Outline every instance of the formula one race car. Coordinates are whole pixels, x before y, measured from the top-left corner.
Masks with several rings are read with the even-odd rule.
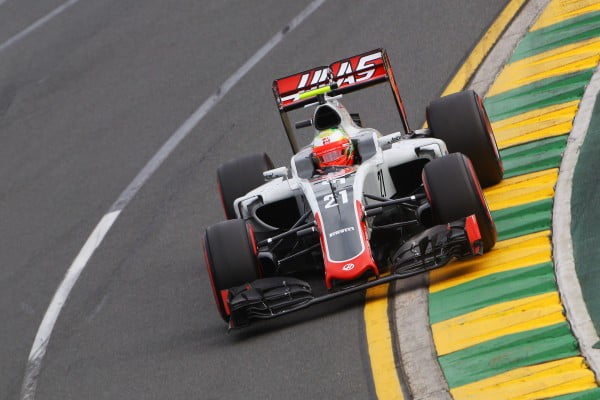
[[[318,67],[274,81],[273,90],[283,123],[294,154],[289,167],[274,168],[267,154],[251,154],[221,165],[217,170],[218,186],[227,220],[208,227],[204,237],[205,259],[218,311],[231,328],[242,327],[254,320],[275,317],[344,295],[443,266],[451,261],[480,255],[493,247],[497,237],[496,229],[480,186],[494,185],[502,180],[503,167],[491,127],[480,97],[474,91],[464,91],[433,101],[427,109],[428,129],[411,130],[385,49],[377,49],[322,67]],[[372,128],[363,128],[358,114],[351,114],[338,101],[343,94],[388,81],[403,125],[402,131],[385,135]],[[313,118],[295,123],[295,128],[312,127],[316,135],[310,145],[299,149],[288,111],[315,106]],[[315,283],[304,280],[304,275],[316,271],[320,279]]]

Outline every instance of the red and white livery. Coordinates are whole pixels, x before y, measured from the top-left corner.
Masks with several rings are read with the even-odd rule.
[[[207,228],[204,243],[208,274],[219,312],[232,328],[244,326],[254,320],[275,317],[350,293],[443,266],[451,261],[480,255],[495,246],[496,229],[480,187],[499,183],[503,169],[491,127],[480,98],[473,91],[464,91],[433,101],[427,109],[428,129],[411,131],[387,53],[382,48],[371,51],[275,80],[272,88],[293,153],[289,167],[275,168],[266,154],[250,154],[224,164],[217,170],[217,181],[227,220]],[[382,83],[388,83],[402,123],[398,131],[384,135],[373,127],[363,127],[359,115],[348,111],[340,102],[342,95]],[[313,118],[292,124],[289,113],[303,107],[314,107]],[[295,129],[312,128],[315,139],[302,148],[298,144]]]

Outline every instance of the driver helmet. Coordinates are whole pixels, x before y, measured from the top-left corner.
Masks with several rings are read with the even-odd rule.
[[[313,153],[320,168],[332,166],[345,166],[352,165],[354,160],[354,151],[352,142],[350,138],[343,129],[337,127],[320,131],[313,141]]]

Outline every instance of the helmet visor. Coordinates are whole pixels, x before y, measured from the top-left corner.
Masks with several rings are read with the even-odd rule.
[[[318,148],[316,148],[314,152],[321,166],[348,165],[350,160],[351,146],[349,142],[337,142],[321,146]]]

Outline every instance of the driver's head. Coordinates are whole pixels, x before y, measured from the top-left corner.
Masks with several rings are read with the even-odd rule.
[[[313,141],[313,153],[320,168],[332,166],[347,166],[353,164],[354,155],[354,151],[352,143],[349,137],[340,127],[320,131]]]

